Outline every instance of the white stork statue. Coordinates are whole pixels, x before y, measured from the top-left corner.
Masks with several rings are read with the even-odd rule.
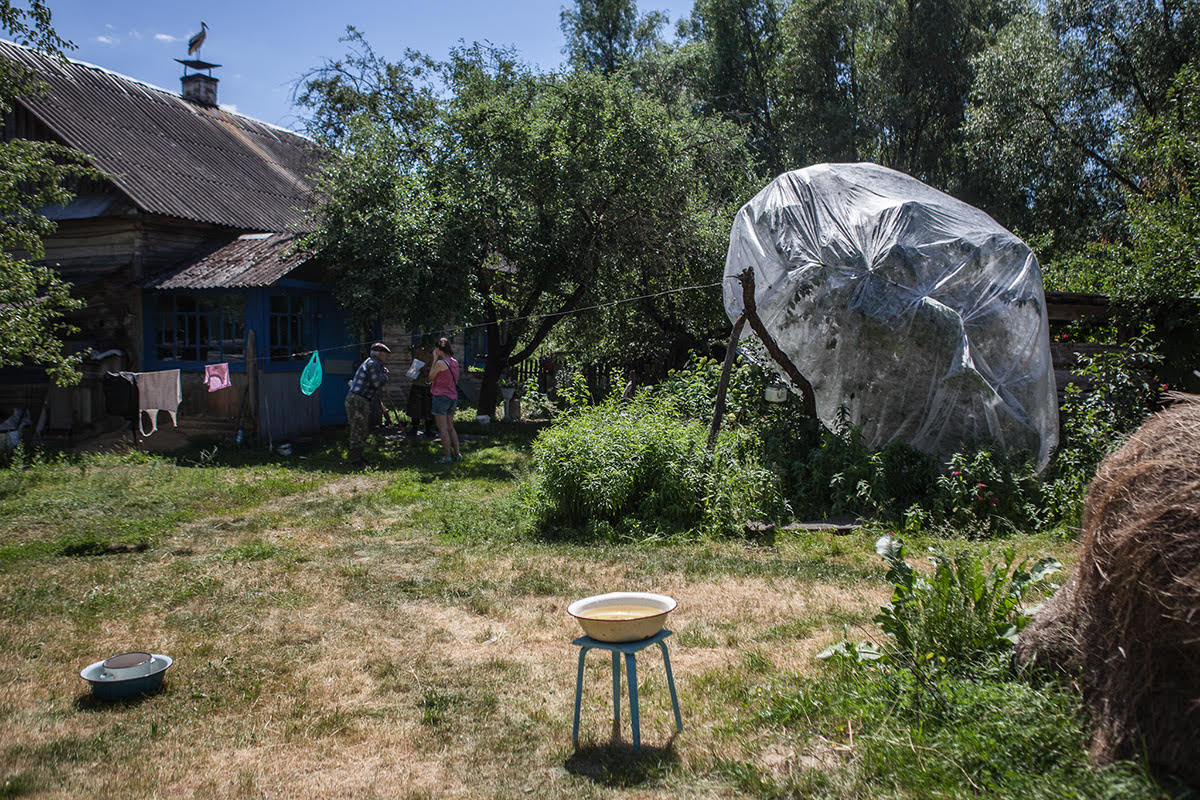
[[[207,35],[207,24],[202,21],[202,30],[188,39],[188,56],[192,55],[199,51],[206,39]]]

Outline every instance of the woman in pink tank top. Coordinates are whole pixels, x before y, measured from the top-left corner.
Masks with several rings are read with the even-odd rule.
[[[452,345],[447,337],[440,338],[434,348],[435,362],[429,373],[430,377],[432,401],[432,413],[440,434],[444,453],[439,463],[448,463],[462,458],[458,438],[453,423],[457,405],[457,385],[460,369],[458,362],[453,357]]]

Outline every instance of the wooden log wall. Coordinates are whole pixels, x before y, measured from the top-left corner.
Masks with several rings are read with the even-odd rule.
[[[412,331],[398,324],[384,324],[381,340],[393,350],[389,362],[389,380],[386,391],[386,399],[392,408],[402,411],[405,409],[412,382],[405,374],[411,364],[412,356]],[[479,394],[480,378],[477,374],[468,372],[464,367],[460,374],[459,386],[468,401],[477,402]],[[465,337],[460,332],[452,340],[456,358],[460,361],[465,348]],[[362,354],[356,354],[355,369],[367,354],[364,347]]]
[[[1050,331],[1051,350],[1058,400],[1061,405],[1065,396],[1066,384],[1073,382],[1082,385],[1086,382],[1073,372],[1078,363],[1078,356],[1121,349],[1085,342],[1070,341],[1067,332],[1071,323],[1082,320],[1104,321],[1109,315],[1108,297],[1102,295],[1056,292],[1047,292],[1045,297]]]

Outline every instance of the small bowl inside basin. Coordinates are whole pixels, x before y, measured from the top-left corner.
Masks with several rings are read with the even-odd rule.
[[[596,640],[613,643],[636,641],[656,635],[664,626],[668,615],[678,605],[674,599],[665,595],[641,592],[614,592],[581,599],[568,606],[568,613],[577,619],[587,635]]]
[[[113,679],[126,679],[145,676],[153,672],[153,656],[147,652],[134,652],[123,653],[106,659],[103,663],[103,670],[105,675]]]

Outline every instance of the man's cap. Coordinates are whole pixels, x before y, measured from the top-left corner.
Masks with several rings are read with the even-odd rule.
[[[372,344],[369,351],[374,352],[381,351],[387,353],[391,352],[390,348],[385,344],[381,342],[377,342]]]

